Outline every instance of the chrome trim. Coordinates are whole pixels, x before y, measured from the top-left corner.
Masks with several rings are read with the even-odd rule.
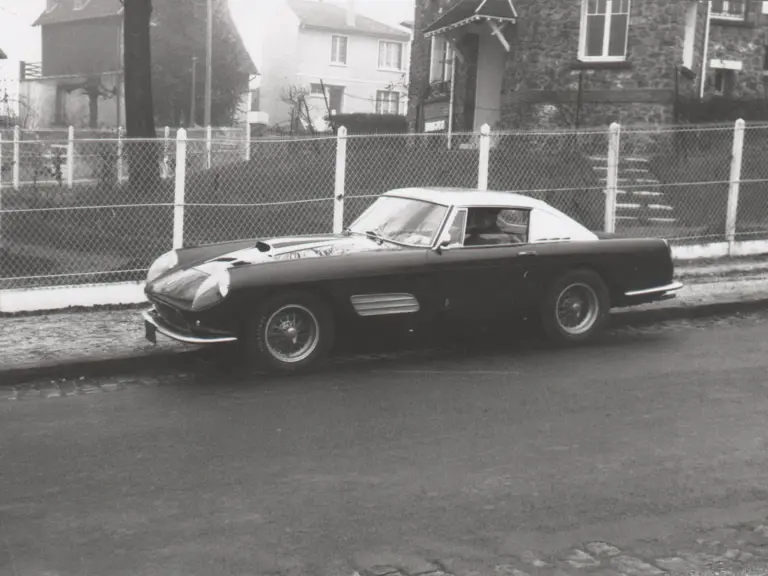
[[[409,314],[418,312],[420,308],[419,302],[414,295],[402,293],[392,293],[388,294],[376,294],[354,295],[350,298],[352,305],[359,316],[371,316],[401,314]]]
[[[665,293],[680,290],[684,285],[680,282],[675,281],[667,285],[657,287],[634,291],[625,292],[625,297],[632,297],[649,295],[661,293]]]
[[[142,314],[143,319],[155,327],[158,332],[170,338],[183,343],[192,344],[204,344],[229,343],[237,341],[237,337],[199,337],[187,335],[174,331],[164,325],[159,323],[153,311],[144,311]]]

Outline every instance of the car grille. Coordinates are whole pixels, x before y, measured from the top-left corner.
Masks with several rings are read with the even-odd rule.
[[[175,328],[188,332],[190,331],[189,326],[185,320],[183,315],[177,310],[165,304],[159,302],[155,302],[155,308],[162,319]]]

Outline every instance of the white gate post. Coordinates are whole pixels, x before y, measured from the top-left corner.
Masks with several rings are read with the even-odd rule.
[[[0,132],[0,190],[2,190],[3,186],[3,176],[2,178],[3,170],[3,147],[4,141],[2,132]]]
[[[186,172],[187,138],[187,132],[184,128],[180,128],[177,133],[176,144],[175,190],[174,201],[174,216],[173,249],[180,249],[183,247],[184,235],[184,216],[185,194]]]
[[[347,131],[346,127],[342,126],[338,129],[337,138],[334,203],[333,228],[333,234],[339,234],[343,231],[344,219],[344,205],[346,170],[347,144]]]
[[[20,190],[20,148],[21,132],[19,126],[15,126],[13,133],[13,186],[15,190]]]
[[[119,185],[124,179],[124,130],[122,126],[119,126],[117,133],[117,181]]]
[[[246,162],[250,161],[251,155],[251,139],[252,135],[251,130],[251,126],[250,122],[246,119],[245,132],[245,140],[244,161]]]
[[[70,126],[68,132],[67,161],[67,184],[68,188],[72,188],[74,184],[74,141],[75,135],[73,126]]]
[[[171,174],[170,173],[170,127],[166,126],[164,129],[163,152],[163,172],[162,177],[165,179],[170,178]]]
[[[615,233],[616,227],[616,210],[618,187],[618,182],[620,146],[620,125],[615,122],[610,125],[609,134],[609,140],[605,197],[604,231],[607,233]]]
[[[206,168],[211,170],[212,164],[212,128],[209,124],[206,129]]]
[[[740,185],[745,130],[745,121],[739,118],[735,123],[734,130],[729,185],[726,224],[726,239],[729,245],[728,250],[731,256],[733,247],[735,241]]]
[[[487,123],[482,125],[479,146],[478,184],[478,190],[488,190],[490,143],[490,127]]]

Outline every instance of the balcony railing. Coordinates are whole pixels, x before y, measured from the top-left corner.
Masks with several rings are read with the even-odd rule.
[[[712,17],[717,19],[738,20],[744,20],[746,16],[746,10],[747,2],[744,0],[715,0],[712,4]]]
[[[38,79],[42,77],[42,62],[26,62],[22,61],[20,64],[20,80],[31,80]]]

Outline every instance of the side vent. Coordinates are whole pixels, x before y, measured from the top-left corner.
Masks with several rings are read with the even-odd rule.
[[[418,312],[421,309],[419,303],[415,296],[408,294],[378,294],[356,295],[351,297],[351,303],[358,315],[363,316],[374,316],[400,314],[410,314]]]

